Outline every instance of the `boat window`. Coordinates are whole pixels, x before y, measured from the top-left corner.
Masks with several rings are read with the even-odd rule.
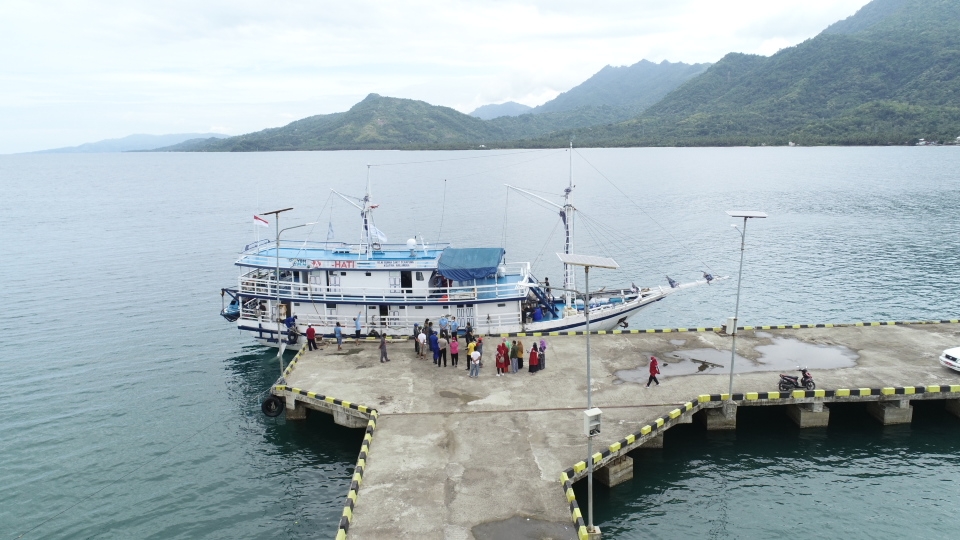
[[[326,308],[331,309],[336,309],[337,305],[334,303],[327,303],[326,306]]]
[[[417,281],[424,281],[424,277],[423,273],[418,271],[415,276]]]
[[[504,303],[500,303],[502,304],[497,304],[497,307],[504,307],[507,305]]]
[[[423,306],[415,306],[415,309],[423,309]]]
[[[343,271],[342,273],[341,271],[341,276],[346,276],[347,274],[347,272]]]
[[[367,276],[371,276],[372,275],[371,272],[365,272],[366,277]]]

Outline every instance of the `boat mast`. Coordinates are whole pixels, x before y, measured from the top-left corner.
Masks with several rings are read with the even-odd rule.
[[[564,202],[562,206],[529,191],[512,186],[507,183],[506,187],[542,201],[558,209],[560,217],[563,222],[565,234],[564,245],[564,254],[570,254],[573,246],[573,225],[575,209],[571,201],[571,194],[574,187],[572,183],[572,141],[570,147],[570,169],[568,186],[564,191]],[[575,265],[564,264],[564,278],[563,287],[566,308],[574,308],[575,294]]]
[[[371,165],[367,164],[367,168],[366,191],[362,201],[363,206],[361,210],[362,222],[362,227],[359,251],[363,253],[368,260],[372,257],[372,242],[370,226],[371,226],[371,215],[372,209],[370,206],[371,195],[370,172]]]
[[[379,241],[380,235],[376,229],[372,215],[373,210],[379,206],[375,204],[371,204],[371,193],[370,170],[372,166],[368,164],[366,192],[363,198],[349,197],[332,189],[332,192],[356,208],[361,211],[362,227],[358,252],[358,258],[363,257],[369,260],[373,255],[373,250],[374,236]]]
[[[564,253],[570,255],[573,241],[573,224],[575,209],[571,202],[571,194],[573,189],[572,178],[572,140],[569,149],[569,179],[568,186],[564,191],[564,205],[560,211],[560,215],[563,222],[565,233]],[[575,284],[575,266],[564,263],[564,289],[565,305],[568,309],[573,308]]]

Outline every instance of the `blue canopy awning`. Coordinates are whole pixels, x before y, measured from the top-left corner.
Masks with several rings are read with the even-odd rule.
[[[438,272],[446,278],[458,281],[466,281],[474,279],[481,279],[495,274],[505,252],[504,248],[466,248],[460,249],[447,247],[442,251],[438,264]]]

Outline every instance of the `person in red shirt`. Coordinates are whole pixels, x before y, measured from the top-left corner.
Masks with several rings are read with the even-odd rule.
[[[660,374],[659,363],[655,356],[650,356],[649,371],[650,375],[646,387],[649,389],[651,382],[656,382],[657,386],[659,386],[659,382],[656,375]]]
[[[308,344],[308,349],[312,351],[317,349],[317,344],[315,340],[316,336],[316,332],[311,323],[308,327],[306,331],[306,335]]]

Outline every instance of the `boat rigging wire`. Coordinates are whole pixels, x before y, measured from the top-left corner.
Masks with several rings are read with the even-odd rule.
[[[670,238],[684,249],[688,253],[694,253],[692,250],[678,239],[666,228],[661,224],[623,191],[620,187],[615,184],[575,148],[575,151],[581,159],[597,172],[597,173],[620,193],[623,197],[637,208],[642,213],[655,224],[663,230]],[[713,273],[712,268],[698,256],[694,255],[697,260]]]
[[[531,270],[539,263],[543,256],[543,255],[554,236],[559,226],[563,220],[557,219],[556,223],[548,236],[545,241],[540,251],[537,256],[531,264]]]
[[[448,180],[444,179],[443,190],[443,194],[441,208],[441,218],[439,227],[438,234],[437,244],[439,244],[442,237],[442,230],[445,212],[445,202],[447,186],[447,181]]]

